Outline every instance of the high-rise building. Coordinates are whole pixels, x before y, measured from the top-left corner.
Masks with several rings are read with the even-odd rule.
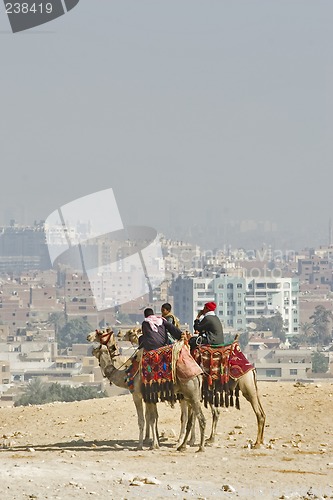
[[[13,273],[18,274],[24,271],[33,270],[37,269],[42,270],[49,269],[51,265],[48,252],[43,224],[37,224],[32,227],[21,227],[13,224],[11,227],[5,227],[1,228],[0,237],[0,272]]]
[[[174,311],[183,323],[187,323],[191,327],[198,311],[202,309],[205,303],[213,300],[217,305],[215,312],[223,324],[226,331],[235,330],[244,331],[249,323],[254,323],[260,317],[270,317],[278,312],[282,316],[285,332],[287,336],[297,335],[299,331],[299,278],[247,278],[236,276],[223,275],[219,277],[180,277],[175,280],[172,290],[174,297]]]

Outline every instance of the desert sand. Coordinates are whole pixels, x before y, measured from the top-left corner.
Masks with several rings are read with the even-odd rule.
[[[217,431],[216,443],[203,453],[196,453],[197,447],[189,447],[183,452],[178,452],[175,447],[179,430],[180,405],[173,409],[165,403],[159,403],[159,429],[161,437],[160,450],[150,450],[148,444],[143,451],[136,451],[138,432],[135,408],[130,393],[97,400],[0,409],[1,419],[0,445],[1,479],[1,500],[108,498],[112,499],[151,498],[211,499],[215,498],[270,499],[288,498],[295,499],[333,498],[333,384],[329,382],[306,384],[271,382],[259,382],[259,391],[266,414],[265,443],[260,449],[252,449],[251,444],[256,438],[256,418],[249,403],[241,396],[241,409],[222,409]],[[207,418],[206,435],[210,434],[211,419],[209,410],[204,409]]]

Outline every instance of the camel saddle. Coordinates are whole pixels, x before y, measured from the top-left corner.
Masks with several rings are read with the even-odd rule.
[[[145,402],[157,403],[159,401],[166,401],[173,402],[184,397],[180,394],[174,392],[174,385],[176,378],[183,382],[192,378],[202,373],[202,369],[200,367],[192,357],[188,349],[183,342],[175,342],[174,344],[165,346],[155,350],[143,351],[140,367],[141,377],[141,391]]]
[[[206,407],[208,403],[212,404],[216,407],[221,406],[233,406],[233,393],[230,389],[229,384],[230,379],[237,381],[241,377],[254,368],[242,352],[237,341],[232,342],[234,343],[219,346],[203,345],[195,347],[190,353],[203,371],[202,398]],[[235,393],[236,397],[236,407],[239,408],[239,389],[236,387]]]

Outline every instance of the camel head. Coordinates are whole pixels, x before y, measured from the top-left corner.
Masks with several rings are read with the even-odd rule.
[[[88,334],[87,339],[90,342],[98,342],[103,345],[104,345],[108,344],[112,337],[114,338],[114,332],[109,328],[108,328],[100,330],[96,329],[96,330]]]
[[[142,331],[140,327],[135,327],[137,328],[133,328],[127,331],[122,338],[122,340],[131,342],[133,346],[134,345],[138,345],[139,343],[139,337],[142,333]]]

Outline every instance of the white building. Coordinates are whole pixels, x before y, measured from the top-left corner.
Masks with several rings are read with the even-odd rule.
[[[285,334],[293,337],[299,333],[299,282],[298,278],[246,278],[238,276],[222,275],[214,277],[180,277],[173,283],[174,307],[175,313],[183,323],[188,323],[191,327],[198,312],[206,302],[213,301],[217,304],[216,313],[220,319],[226,331],[233,330],[245,331],[246,326],[262,316],[269,317],[279,312],[283,318]]]

